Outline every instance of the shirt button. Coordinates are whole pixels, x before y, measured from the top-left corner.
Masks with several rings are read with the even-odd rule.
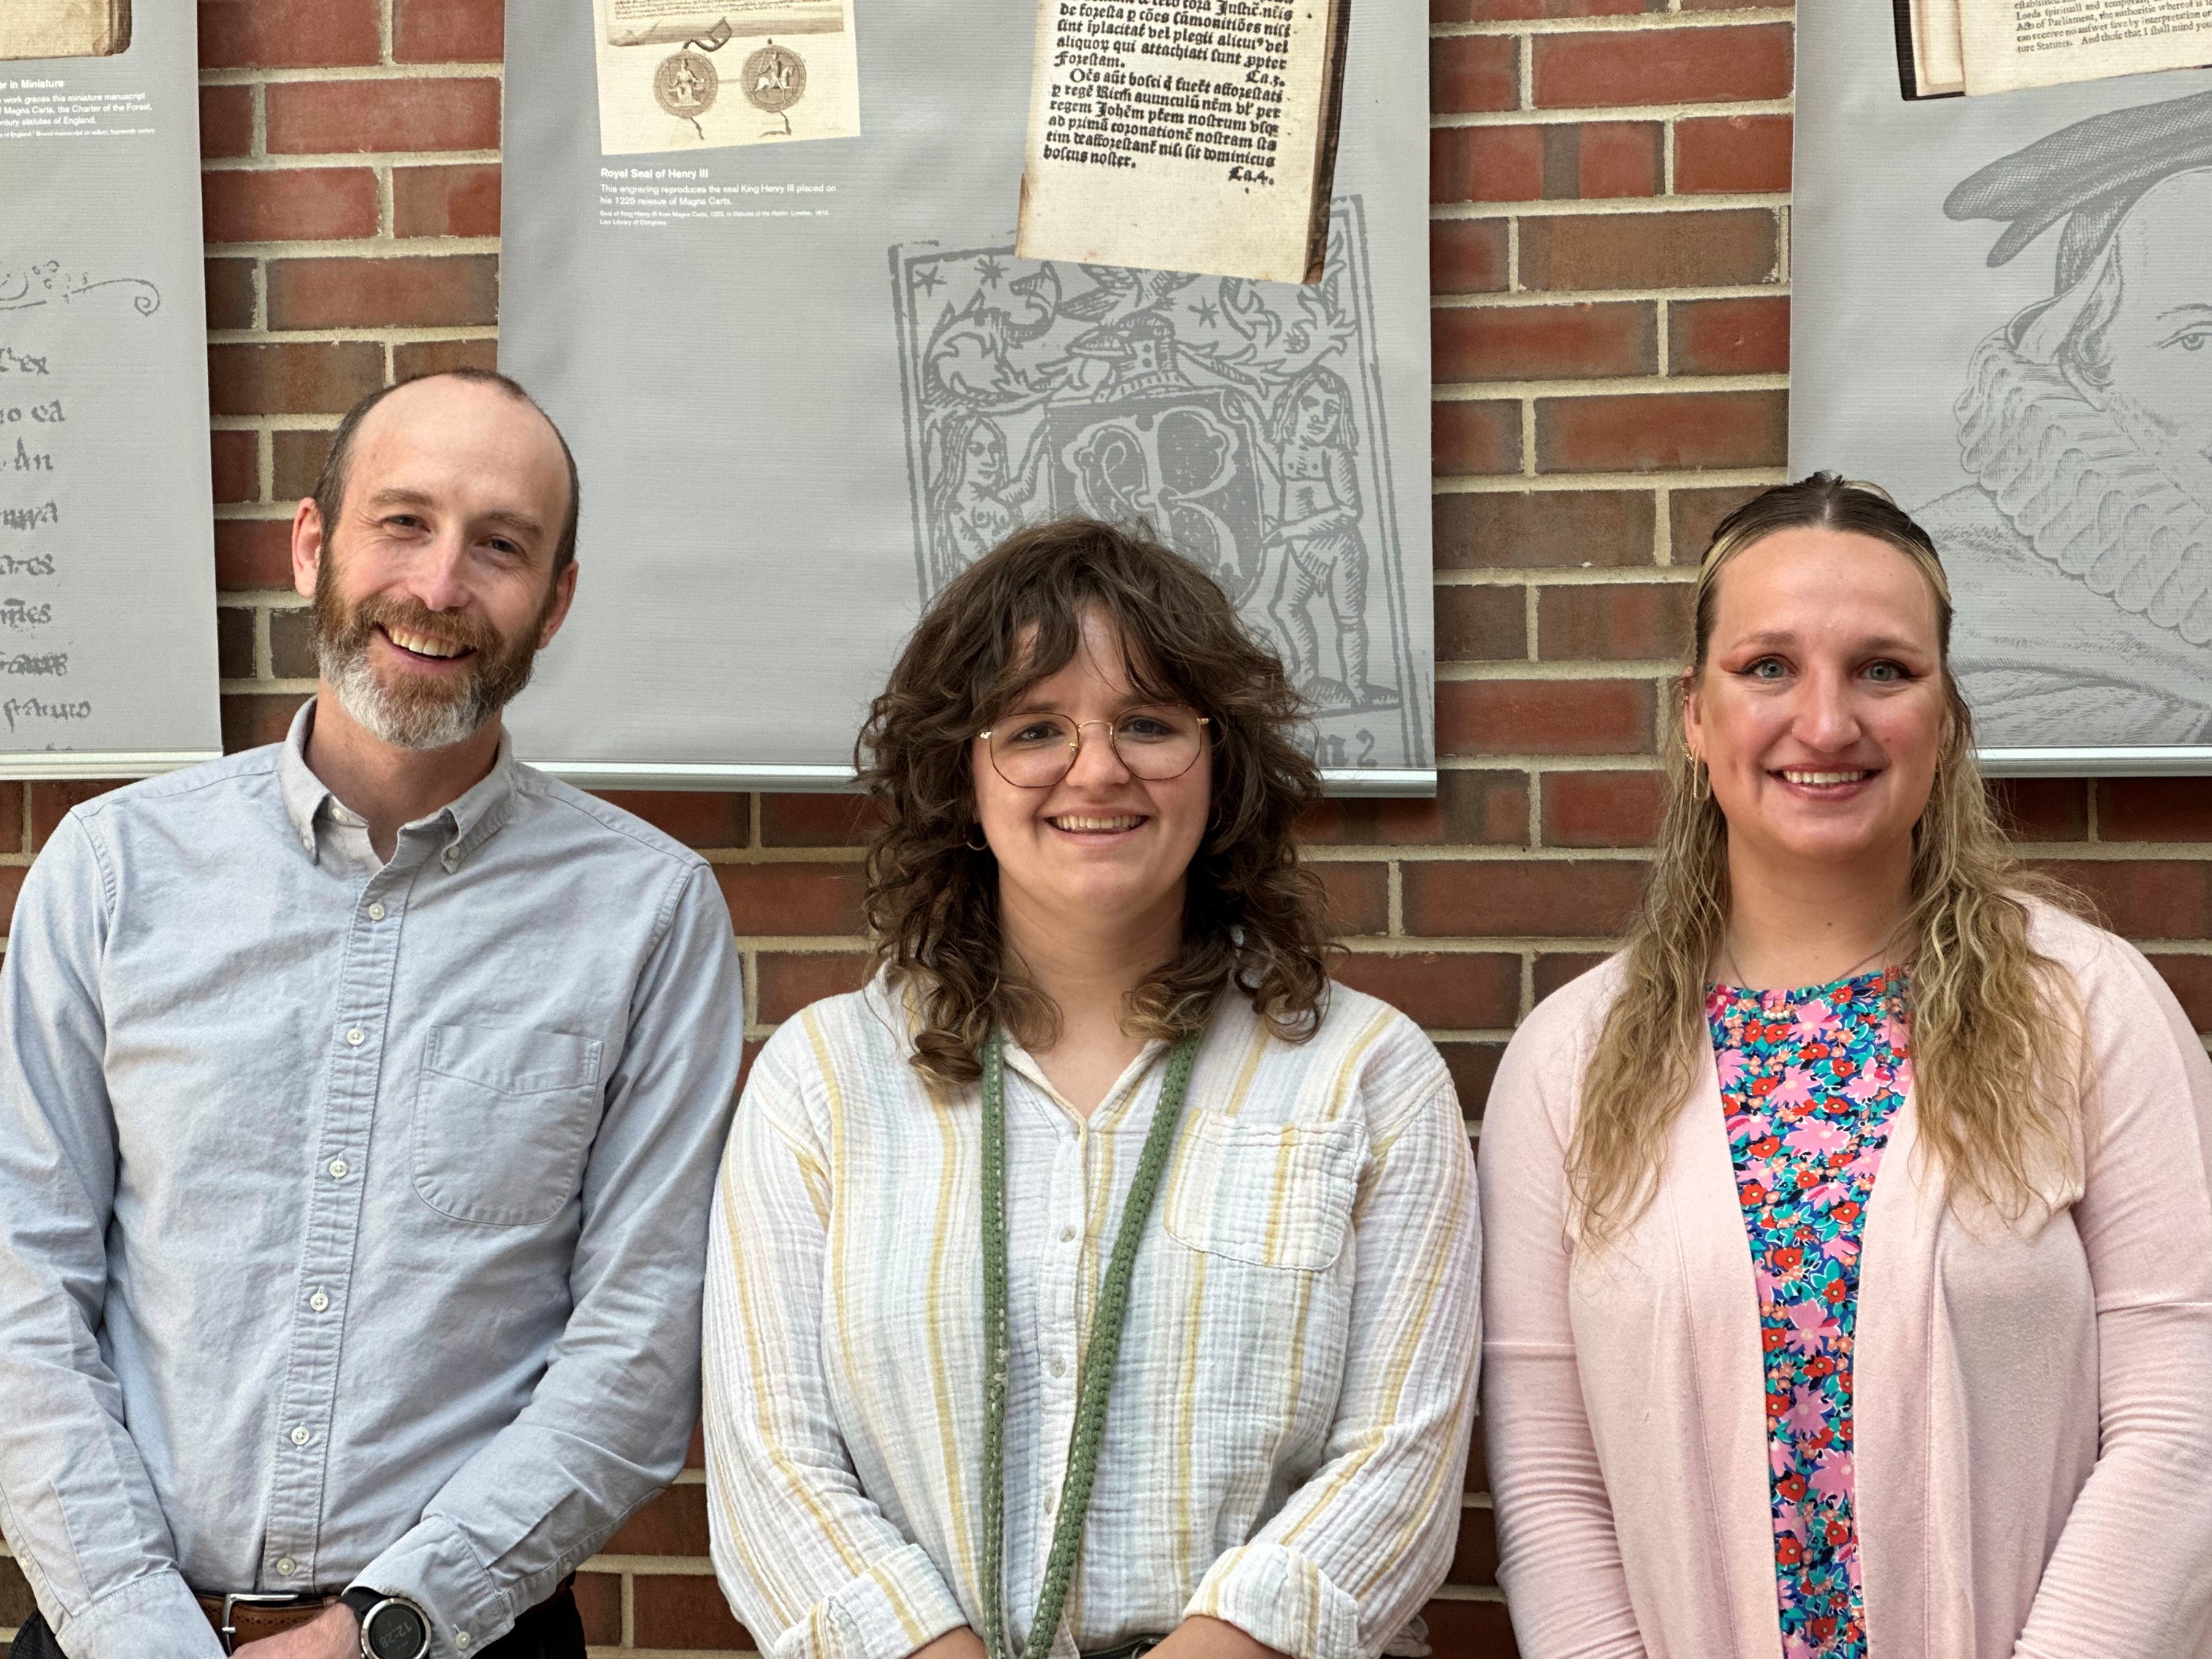
[[[359,1027],[350,1028],[344,1035],[346,1042],[351,1046],[360,1046],[365,1040],[365,1032]]]
[[[294,1575],[297,1570],[297,1562],[289,1556],[279,1559],[276,1565],[276,1570],[279,1576],[289,1577]]]
[[[1073,1242],[1077,1237],[1077,1229],[1071,1224],[1063,1226],[1060,1234],[1060,1238],[1063,1243]]]
[[[344,1158],[333,1158],[327,1166],[329,1175],[334,1179],[343,1179],[349,1172],[349,1166]]]
[[[308,1304],[311,1310],[319,1314],[327,1310],[330,1304],[329,1297],[319,1290],[310,1297]]]
[[[386,915],[386,907],[380,902],[372,902],[368,910],[368,915],[372,921],[381,921]]]
[[[457,1649],[465,1650],[471,1645],[472,1638],[469,1632],[456,1632],[453,1644]]]
[[[1052,1375],[1057,1378],[1064,1376],[1066,1368],[1064,1359],[1055,1357],[1050,1363],[1049,1369]]]
[[[311,1437],[310,1431],[304,1425],[295,1425],[290,1431],[289,1437],[292,1443],[296,1446],[303,1446],[309,1443]]]

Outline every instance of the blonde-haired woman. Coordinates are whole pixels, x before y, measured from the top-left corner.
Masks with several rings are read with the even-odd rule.
[[[1883,494],[1820,474],[1753,499],[1721,526],[1704,562],[1658,856],[1626,950],[1540,1006],[1509,1048],[1484,1119],[1480,1167],[1486,1258],[1484,1414],[1505,1588],[1522,1654],[1803,1659],[2206,1654],[2212,1583],[2212,1069],[2176,1000],[2133,948],[2072,915],[2008,860],[1973,762],[1971,720],[1947,662],[1951,601],[1931,543]]]

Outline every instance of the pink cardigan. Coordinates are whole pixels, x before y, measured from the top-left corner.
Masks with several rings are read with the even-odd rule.
[[[2212,1653],[2212,1068],[2178,1002],[2138,951],[2101,930],[2038,906],[2035,943],[2075,972],[2088,1012],[2100,1132],[2081,1182],[2033,1237],[1948,1212],[1908,1098],[1899,1108],[1865,1217],[1855,1364],[1856,1509],[1870,1659],[2159,1659]],[[1563,1168],[1586,1056],[1620,980],[1618,957],[1548,998],[1513,1038],[1489,1099],[1478,1153],[1485,1272],[1482,1408],[1505,1590],[1523,1656],[1780,1659],[1759,1324],[1751,1261],[1710,1049],[1674,1132],[1657,1198],[1626,1239],[1599,1254],[1580,1252],[1567,1240]]]

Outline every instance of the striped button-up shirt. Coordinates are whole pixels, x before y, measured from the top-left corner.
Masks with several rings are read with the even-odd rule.
[[[78,1659],[212,1659],[221,1650],[190,1593],[369,1587],[412,1596],[431,1614],[438,1659],[481,1650],[678,1472],[693,1413],[706,1208],[742,1046],[740,976],[726,910],[704,860],[628,815],[514,762],[504,742],[491,775],[449,805],[401,830],[388,863],[304,763],[308,706],[285,743],[120,790],[76,807],[57,829],[23,887],[0,986],[0,1522],[64,1649]]]
[[[1299,1659],[1371,1659],[1418,1610],[1444,1574],[1456,1534],[1476,1365],[1479,1247],[1472,1162],[1456,1095],[1434,1046],[1386,1004],[1338,986],[1313,1040],[1294,1045],[1273,1036],[1243,995],[1225,995],[1200,1048],[1182,1123],[1136,1267],[1082,1556],[1054,1654],[1094,1651],[1211,1614]],[[896,1659],[950,1628],[981,1626],[984,1364],[980,1224],[981,1089],[940,1087],[910,1068],[904,1009],[883,983],[813,1006],[778,1031],[754,1066],[724,1163],[710,1235],[705,1356],[713,1550],[724,1589],[770,1659]],[[1006,1425],[1006,1589],[1012,1639],[1025,1640],[1055,1517],[1093,1303],[1160,1092],[1166,1045],[1152,1043],[1088,1116],[1070,1108],[1018,1045],[1007,1048],[1006,1100],[1012,1359]]]

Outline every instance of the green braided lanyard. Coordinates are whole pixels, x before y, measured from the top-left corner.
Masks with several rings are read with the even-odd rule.
[[[1042,1659],[1053,1644],[1068,1593],[1091,1493],[1112,1379],[1126,1316],[1133,1264],[1176,1134],[1200,1037],[1195,1033],[1179,1042],[1170,1056],[1156,1111],[1129,1193],[1078,1371],[1079,1403],[1053,1538],[1023,1659]],[[981,1208],[987,1360],[985,1386],[983,1634],[989,1659],[1007,1659],[1004,1607],[1005,1425],[1010,1358],[1003,1038],[994,1032],[984,1048]]]

